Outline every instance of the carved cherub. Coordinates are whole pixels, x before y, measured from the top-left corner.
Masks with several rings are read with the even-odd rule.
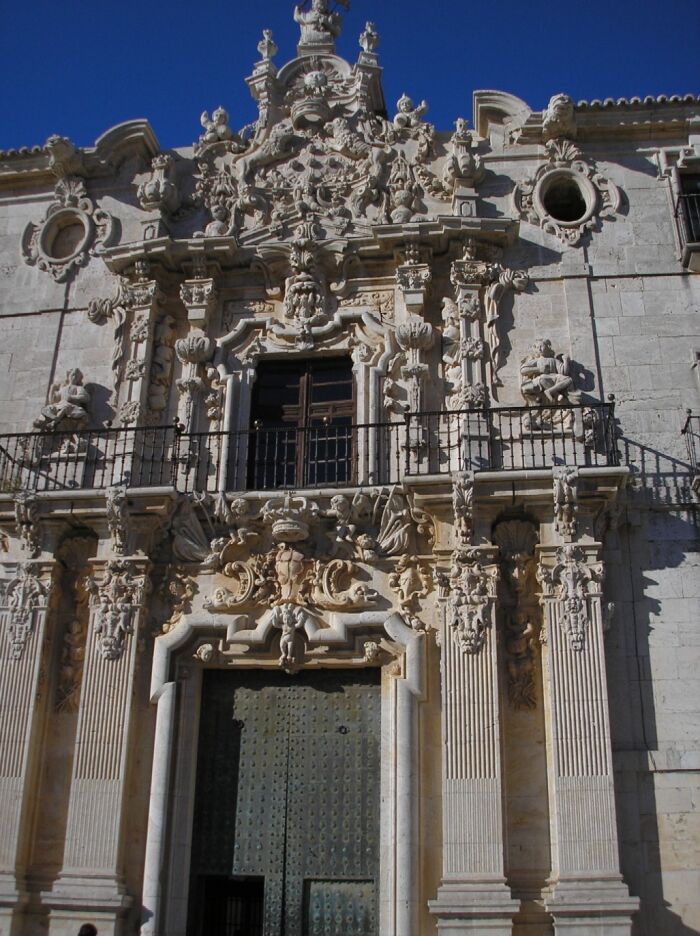
[[[222,106],[215,109],[210,117],[207,111],[203,112],[200,118],[200,122],[205,131],[200,137],[199,144],[210,144],[231,139],[233,134],[228,124],[229,120],[229,116],[227,112]]]
[[[393,125],[396,130],[416,129],[421,125],[423,115],[428,111],[428,103],[424,100],[416,107],[411,99],[404,93],[397,103],[397,113],[393,120]]]

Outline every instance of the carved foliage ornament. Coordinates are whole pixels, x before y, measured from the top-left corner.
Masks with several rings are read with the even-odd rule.
[[[84,181],[77,176],[66,176],[59,179],[54,190],[54,198],[41,221],[37,223],[30,222],[25,229],[22,239],[22,254],[25,262],[51,274],[57,282],[66,281],[75,269],[86,265],[89,259],[111,243],[115,233],[115,221],[109,213],[96,207],[88,195]]]
[[[577,245],[585,231],[593,227],[599,218],[612,217],[620,209],[621,195],[616,185],[598,172],[593,162],[586,159],[572,141],[559,138],[546,142],[547,161],[540,165],[534,176],[517,184],[513,197],[516,212],[523,218],[571,246]]]
[[[0,619],[8,641],[10,658],[14,660],[21,659],[28,640],[35,625],[37,613],[47,607],[53,584],[41,580],[34,572],[30,563],[20,563],[14,578],[1,587]]]
[[[119,660],[123,654],[126,637],[133,633],[135,617],[141,609],[150,590],[150,582],[141,565],[121,560],[114,560],[107,563],[101,580],[91,576],[86,578],[85,587],[90,596],[94,631],[97,636],[97,645],[100,655],[106,660]]]

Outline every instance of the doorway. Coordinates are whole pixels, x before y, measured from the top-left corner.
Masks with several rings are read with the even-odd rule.
[[[190,884],[190,933],[205,936],[378,936],[378,904],[380,801],[380,673],[379,669],[309,671],[296,675],[258,670],[248,672],[206,671],[203,680]]]

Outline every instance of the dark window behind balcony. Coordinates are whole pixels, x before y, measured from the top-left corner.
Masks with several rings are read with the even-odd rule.
[[[680,218],[683,230],[685,244],[700,242],[700,174],[680,174],[680,180],[681,192],[679,198]]]
[[[283,488],[352,483],[353,467],[353,441],[354,387],[351,361],[344,357],[288,361],[269,361],[259,364],[252,402],[248,467],[248,487],[255,489]]]

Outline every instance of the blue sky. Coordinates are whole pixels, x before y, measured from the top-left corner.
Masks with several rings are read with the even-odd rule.
[[[143,116],[150,121],[163,147],[188,145],[198,137],[200,111],[222,104],[230,111],[232,126],[242,126],[254,118],[254,108],[244,81],[257,57],[256,47],[263,27],[272,28],[279,47],[278,65],[292,57],[299,30],[292,20],[293,3],[286,0],[200,0],[196,4],[182,0],[92,0],[0,0],[2,29],[0,33],[0,149],[42,143],[51,132],[68,136],[79,145],[90,145],[104,130],[122,121]],[[357,38],[367,18],[374,21],[381,36],[380,55],[389,110],[404,90],[413,98],[429,100],[429,119],[441,129],[450,129],[456,116],[471,117],[471,91],[489,87],[514,93],[539,110],[554,92],[565,91],[576,99],[700,93],[700,0],[623,0],[560,2],[549,0],[503,0],[491,4],[466,0],[353,0],[338,47],[339,53],[354,61],[358,52]]]

